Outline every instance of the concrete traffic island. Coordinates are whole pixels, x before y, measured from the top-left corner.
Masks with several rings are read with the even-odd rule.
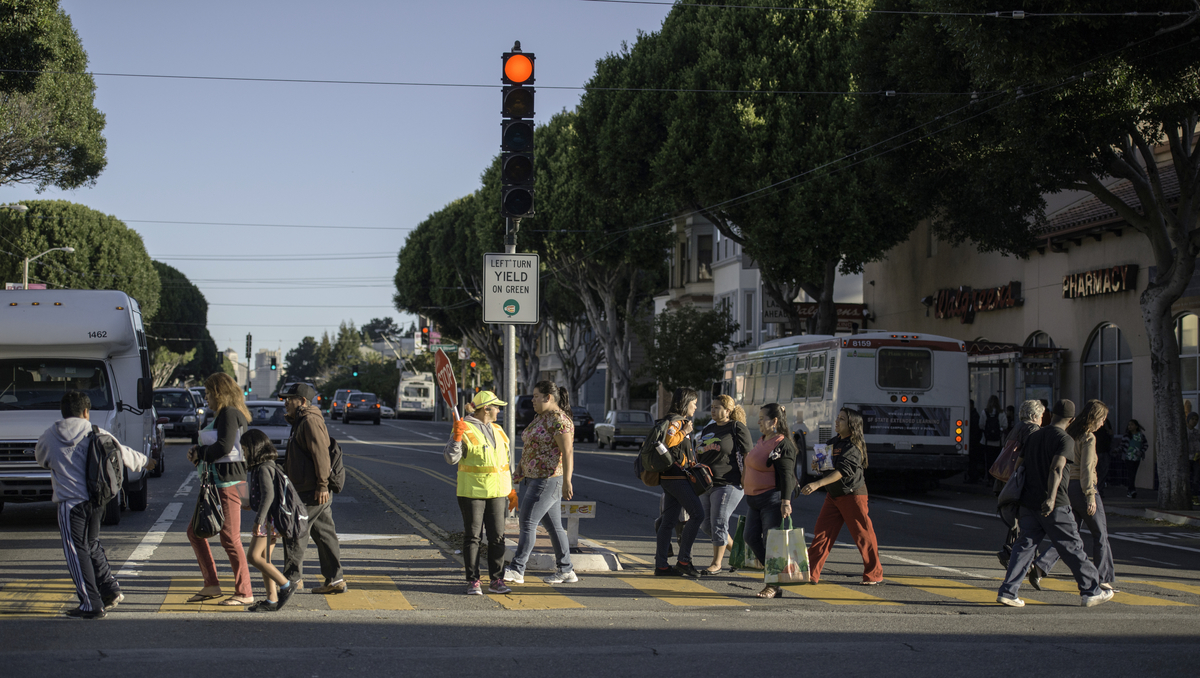
[[[596,502],[584,501],[561,501],[561,517],[565,520],[573,569],[577,572],[619,571],[623,569],[617,553],[591,540],[579,538],[579,519],[595,518]],[[554,573],[556,569],[554,552],[546,530],[538,525],[535,544],[526,567],[526,573],[537,572]],[[515,514],[506,520],[506,562],[514,558],[519,536],[519,520]]]

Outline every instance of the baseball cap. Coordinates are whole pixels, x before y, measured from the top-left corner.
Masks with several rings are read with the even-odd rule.
[[[499,399],[494,392],[485,390],[476,394],[472,400],[473,407],[478,408],[491,405],[503,406],[507,404]]]
[[[1075,417],[1076,413],[1075,403],[1068,399],[1061,399],[1055,403],[1052,410],[1052,414],[1058,417],[1066,419]]]
[[[317,393],[313,387],[304,383],[292,383],[284,386],[279,393],[279,398],[284,399],[295,397],[302,398],[307,402],[311,402]]]

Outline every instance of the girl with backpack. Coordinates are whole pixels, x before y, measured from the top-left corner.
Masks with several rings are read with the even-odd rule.
[[[792,512],[790,501],[796,487],[795,466],[799,452],[790,436],[785,406],[771,402],[760,409],[758,422],[761,438],[744,458],[743,485],[748,511],[744,534],[746,543],[760,562],[766,563],[766,535],[769,530],[778,528]],[[768,584],[756,596],[762,598],[782,597],[782,590],[778,585]]]
[[[821,487],[829,487],[816,522],[813,539],[808,551],[812,584],[818,584],[822,568],[843,525],[847,525],[863,560],[864,571],[861,583],[864,587],[882,583],[882,567],[880,561],[877,540],[868,512],[868,496],[864,478],[864,471],[868,464],[866,447],[863,435],[863,421],[860,412],[845,407],[839,412],[835,425],[836,437],[830,440],[833,469],[819,480],[804,485],[799,491],[807,496]]]
[[[725,551],[734,544],[729,532],[729,518],[743,498],[742,471],[745,456],[753,444],[746,422],[745,411],[727,394],[714,398],[711,408],[712,420],[701,432],[700,439],[703,448],[698,454],[698,462],[709,466],[713,474],[713,487],[700,497],[705,513],[702,527],[712,540],[714,550],[712,562],[708,568],[699,571],[702,576],[720,575]]]
[[[1130,419],[1128,424],[1122,452],[1122,457],[1126,471],[1128,492],[1127,497],[1137,499],[1136,476],[1140,463],[1144,458],[1148,445],[1144,431],[1137,419]]]
[[[250,509],[256,512],[248,558],[250,563],[261,572],[267,594],[266,599],[253,604],[247,610],[254,612],[272,612],[281,609],[295,592],[297,585],[289,581],[271,561],[276,531],[282,536],[288,549],[301,539],[308,539],[307,518],[303,502],[283,471],[276,466],[277,452],[264,432],[256,429],[247,432],[240,438],[249,474]]]
[[[697,391],[686,388],[676,388],[668,415],[672,420],[667,429],[665,444],[672,462],[671,466],[660,474],[660,485],[664,492],[663,509],[658,523],[655,562],[655,576],[680,576],[695,578],[701,576],[691,563],[691,549],[705,515],[705,510],[682,467],[692,462],[692,447],[690,435],[693,428],[693,418],[698,402]],[[685,524],[679,543],[679,550],[675,567],[670,567],[667,555],[675,525],[680,519],[680,508],[687,511],[690,518]]]

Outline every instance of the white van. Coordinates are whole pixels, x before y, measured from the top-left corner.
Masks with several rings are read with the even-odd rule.
[[[60,402],[64,393],[73,389],[87,393],[92,403],[91,422],[115,435],[125,445],[149,455],[156,425],[151,409],[152,383],[141,313],[137,302],[123,292],[98,290],[12,290],[0,292],[0,510],[4,503],[46,502],[52,499],[50,472],[39,467],[34,458],[35,442],[50,425],[61,418]],[[148,504],[147,473],[126,471],[125,491],[108,506],[103,519],[106,524],[118,523],[122,506],[141,512]]]

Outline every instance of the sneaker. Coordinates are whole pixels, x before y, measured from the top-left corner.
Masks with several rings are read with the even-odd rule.
[[[654,573],[655,576],[681,576],[679,571],[673,567],[668,567],[666,568],[655,568]]]
[[[333,594],[340,594],[345,592],[348,588],[348,587],[344,580],[340,579],[312,589],[312,594],[324,594],[328,595]]]
[[[698,571],[694,568],[690,562],[678,562],[675,566],[681,576],[685,577],[698,579],[700,576]]]
[[[267,600],[261,600],[247,607],[246,610],[250,612],[272,612],[277,611],[279,607],[278,603]]]
[[[506,585],[502,579],[492,579],[488,588],[490,593],[500,594],[502,595],[511,593],[512,589]]]
[[[543,581],[548,584],[575,583],[579,581],[578,577],[573,570],[568,572],[557,572],[552,576],[544,578]]]
[[[482,595],[482,590],[481,585],[479,580],[474,580],[469,583],[468,588],[466,592],[467,595]]]
[[[103,608],[106,612],[114,608],[125,599],[122,593],[118,592],[115,596],[103,599]]]
[[[1110,590],[1102,589],[1100,593],[1096,595],[1081,595],[1081,606],[1087,607],[1091,607],[1110,601],[1114,596],[1114,591]]]
[[[1040,582],[1044,577],[1046,573],[1042,569],[1035,565],[1031,565],[1028,575],[1028,581],[1034,589],[1041,591]]]
[[[92,620],[93,619],[102,619],[106,618],[107,614],[103,609],[98,610],[86,611],[82,610],[79,606],[66,612],[66,616],[73,618]]]
[[[1006,597],[1002,595],[997,595],[997,603],[1012,607],[1022,607],[1026,604],[1024,601],[1018,598],[1014,598]]]
[[[289,582],[289,584],[285,587],[278,589],[278,601],[276,607],[277,610],[282,609],[295,592],[296,586]]]
[[[503,577],[503,581],[518,584],[524,584],[524,579],[523,574],[509,568],[506,568]]]

